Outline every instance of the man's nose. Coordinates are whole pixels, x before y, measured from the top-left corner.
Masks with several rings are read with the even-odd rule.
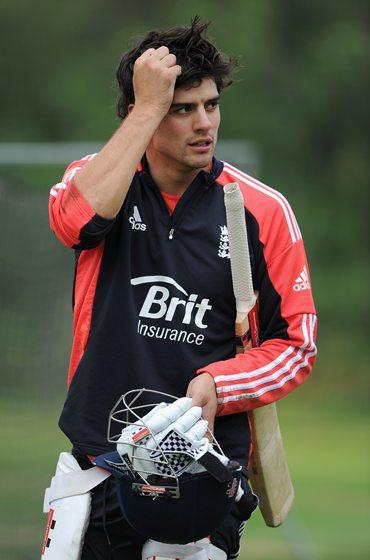
[[[211,122],[209,114],[207,112],[204,107],[198,109],[195,115],[194,125],[194,129],[197,130],[209,130],[212,126],[212,122]]]

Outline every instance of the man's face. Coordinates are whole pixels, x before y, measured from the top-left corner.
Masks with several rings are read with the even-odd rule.
[[[194,169],[201,169],[210,165],[217,140],[217,134],[220,122],[219,95],[214,80],[210,78],[204,78],[198,87],[184,88],[179,88],[175,90],[173,101],[169,111],[155,132],[148,147],[148,154],[153,160],[176,167],[184,172]]]

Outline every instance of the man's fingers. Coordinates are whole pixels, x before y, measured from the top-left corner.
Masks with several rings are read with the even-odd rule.
[[[139,58],[140,58],[142,59],[147,58],[152,55],[155,50],[154,48],[149,48],[141,54]]]
[[[163,66],[170,68],[176,68],[178,76],[181,72],[181,67],[178,65],[176,65],[176,56],[172,53],[170,53],[168,47],[162,46],[157,49],[151,48],[144,52],[142,56],[150,57],[153,60],[160,61]]]
[[[202,413],[202,408],[194,406],[186,412],[179,418],[175,422],[172,429],[181,431],[182,432],[186,432],[200,420]]]
[[[148,420],[146,424],[153,434],[157,434],[167,428],[167,427],[178,419],[185,413],[192,408],[192,402],[191,398],[184,397],[175,401],[170,404],[165,408]]]
[[[176,62],[176,56],[172,53],[170,53],[168,48],[163,45],[156,49],[152,48],[148,49],[134,62],[133,84],[135,97],[135,107],[144,109],[146,108],[159,114],[163,117],[167,114],[173,100],[175,84],[177,77],[181,74],[182,70],[180,66]]]
[[[161,410],[162,410],[167,407],[167,403],[163,402],[161,402],[152,409],[140,419],[135,422],[135,425],[141,425],[157,414]]]
[[[170,68],[175,74],[177,76],[181,74],[182,70],[181,66],[176,64],[176,56],[168,51],[167,47],[161,47],[158,49],[150,49],[149,58],[155,61],[159,62],[162,67]],[[167,52],[161,50],[162,48],[167,50]]]
[[[173,66],[173,70],[175,71],[175,75],[178,76],[182,73],[182,67],[178,65],[174,65],[176,66]]]
[[[168,47],[164,46],[162,46],[156,49],[153,49],[153,53],[152,51],[151,56],[153,59],[161,60],[167,56],[168,54],[169,56],[169,51]]]
[[[208,429],[208,422],[205,420],[198,420],[186,433],[185,435],[190,439],[196,440],[198,441],[202,439],[205,435]]]
[[[168,67],[172,67],[176,65],[176,57],[175,55],[170,53],[161,59],[161,63],[165,66]]]
[[[192,398],[193,406],[202,406],[202,418],[208,421],[210,431],[213,432],[214,426],[214,421],[217,408],[217,398],[214,380],[211,375],[207,373],[204,373],[199,375],[189,383],[186,396]]]
[[[216,411],[213,405],[206,405],[203,407],[203,411],[202,418],[207,421],[208,421],[208,426],[210,430],[213,434],[214,428],[215,413]]]

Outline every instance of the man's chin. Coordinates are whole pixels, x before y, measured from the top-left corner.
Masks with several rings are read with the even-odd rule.
[[[212,164],[213,152],[212,154],[208,154],[203,156],[199,155],[200,156],[186,158],[185,162],[187,166],[193,169],[202,169]]]

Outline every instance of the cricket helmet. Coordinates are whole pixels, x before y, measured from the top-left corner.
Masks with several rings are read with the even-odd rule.
[[[166,408],[167,404],[158,404],[158,397],[178,400],[170,395],[141,389],[124,394],[111,412],[108,439],[116,443],[119,450],[96,457],[94,463],[112,473],[115,479],[119,502],[125,519],[139,533],[147,538],[170,544],[184,544],[196,541],[208,536],[220,525],[229,512],[235,501],[241,478],[241,468],[239,464],[226,459],[217,443],[218,453],[208,451],[212,447],[206,439],[202,438],[198,441],[191,438],[202,421],[197,422],[186,432],[177,430],[178,420],[167,426],[165,430],[155,431],[154,426],[158,424],[158,413],[153,417],[150,412],[141,418],[138,414],[147,406],[154,410],[163,407],[164,413],[169,415],[176,405]],[[121,434],[111,435],[112,424],[118,420],[127,426],[121,433],[128,432],[133,451],[131,454],[122,451],[129,449],[127,436],[123,447]],[[148,398],[148,393],[155,393],[157,402],[153,402],[149,405],[140,405],[137,400],[141,397]],[[180,418],[188,418],[196,407],[192,407]],[[137,439],[137,433],[145,434],[142,440]],[[183,398],[179,405],[188,405]],[[135,464],[138,454],[140,457]]]

